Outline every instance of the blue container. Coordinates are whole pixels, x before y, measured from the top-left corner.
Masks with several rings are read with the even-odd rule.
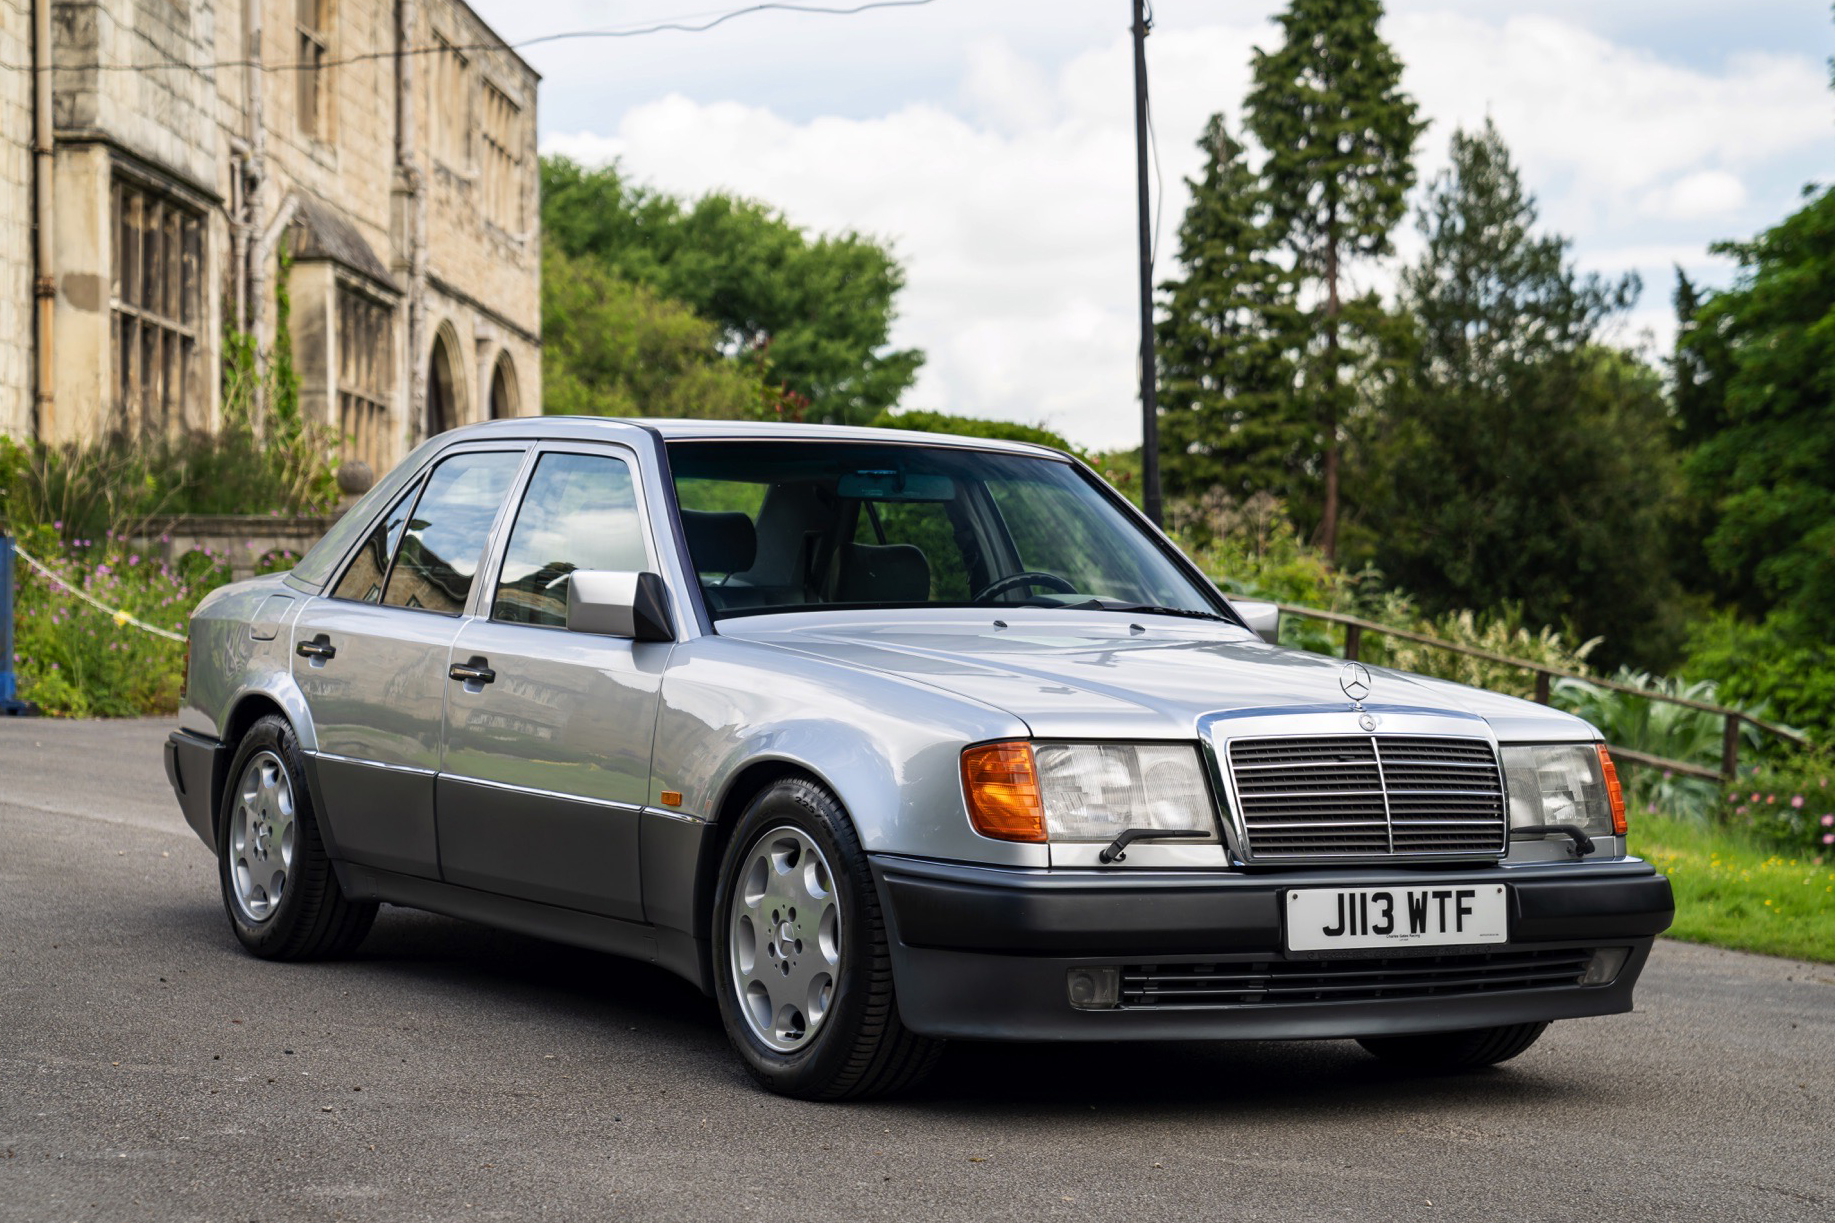
[[[13,538],[0,532],[0,716],[35,714],[36,708],[18,698],[16,673],[14,669],[15,639],[14,627],[15,549]]]

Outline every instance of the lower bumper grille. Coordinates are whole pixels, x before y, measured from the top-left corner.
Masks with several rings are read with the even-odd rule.
[[[1591,949],[1556,949],[1368,959],[1125,965],[1121,968],[1120,1007],[1178,1009],[1400,999],[1505,992],[1577,985],[1593,957]]]

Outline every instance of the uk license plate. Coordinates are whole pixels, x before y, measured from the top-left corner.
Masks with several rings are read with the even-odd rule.
[[[1286,892],[1286,938],[1289,951],[1333,951],[1392,947],[1500,944],[1508,939],[1507,896],[1503,885],[1451,884],[1363,889],[1299,889]]]

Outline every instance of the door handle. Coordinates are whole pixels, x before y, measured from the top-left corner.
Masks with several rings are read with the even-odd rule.
[[[328,635],[321,633],[311,640],[300,640],[296,647],[296,652],[299,656],[311,659],[328,660],[335,656],[336,650],[329,642]]]
[[[496,678],[495,671],[487,665],[487,660],[481,657],[474,657],[467,663],[452,663],[449,668],[449,678],[470,683],[489,684]]]

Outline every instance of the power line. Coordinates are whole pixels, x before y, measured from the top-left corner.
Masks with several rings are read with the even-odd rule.
[[[94,62],[79,64],[52,64],[52,70],[126,72],[189,70],[204,76],[219,70],[256,68],[264,73],[313,70],[394,58],[461,51],[472,52],[511,50],[561,41],[636,37],[668,32],[695,34],[706,32],[740,17],[767,11],[823,15],[848,16],[878,9],[921,7],[935,0],[870,0],[848,7],[793,3],[767,2],[723,12],[699,24],[690,24],[688,19],[675,19],[644,26],[554,32],[515,42],[444,43],[360,53],[316,62],[296,61],[272,64],[247,58],[202,62],[174,59],[133,64]],[[34,72],[34,65],[0,62],[0,70]]]

